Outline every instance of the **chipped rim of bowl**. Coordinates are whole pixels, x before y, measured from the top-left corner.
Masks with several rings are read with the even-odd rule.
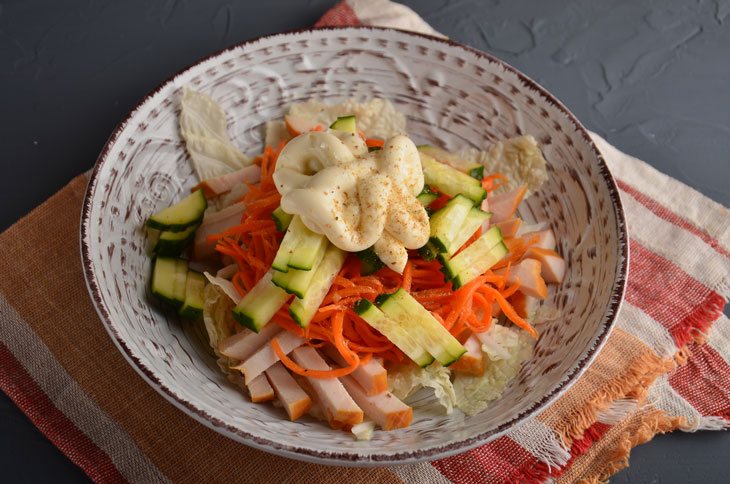
[[[614,326],[624,299],[629,261],[629,252],[627,226],[617,184],[604,159],[586,129],[568,109],[542,86],[509,64],[479,50],[451,40],[405,30],[371,26],[336,26],[291,30],[257,37],[220,50],[178,71],[146,94],[115,128],[98,157],[88,182],[82,208],[80,230],[80,249],[85,281],[94,306],[106,330],[124,357],[146,382],[173,405],[205,426],[234,440],[258,449],[294,459],[323,464],[353,466],[381,466],[387,464],[409,464],[455,455],[495,439],[537,416],[572,386],[593,361],[606,342]],[[536,92],[547,102],[559,109],[571,122],[595,155],[601,177],[606,184],[617,219],[617,272],[602,331],[597,335],[589,349],[553,390],[522,413],[495,428],[472,437],[427,449],[386,454],[361,455],[350,452],[322,452],[292,445],[283,445],[244,431],[206,413],[176,394],[174,390],[163,384],[152,370],[136,357],[126,343],[119,335],[101,300],[91,262],[88,240],[89,214],[101,167],[107,160],[107,155],[129,122],[147,101],[185,72],[224,53],[274,37],[313,33],[323,30],[369,30],[395,32],[407,36],[420,37],[466,51],[490,63],[497,64],[516,75],[526,87]]]

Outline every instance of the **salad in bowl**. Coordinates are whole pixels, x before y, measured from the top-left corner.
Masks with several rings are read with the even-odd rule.
[[[520,203],[547,181],[546,163],[537,141],[530,134],[496,142],[483,152],[468,148],[454,153],[429,145],[417,145],[407,134],[405,119],[388,100],[376,98],[362,104],[351,100],[329,105],[312,101],[292,104],[282,119],[266,123],[265,144],[260,154],[249,159],[228,139],[226,113],[210,96],[184,88],[178,126],[198,182],[189,195],[146,219],[149,253],[154,259],[150,285],[152,294],[191,324],[203,326],[219,368],[255,403],[273,402],[283,417],[293,421],[308,416],[367,440],[375,428],[387,431],[408,427],[414,418],[409,396],[425,386],[447,413],[479,414],[498,398],[529,357],[541,323],[558,318],[557,311],[542,305],[550,284],[562,283],[567,264],[557,250],[555,234],[543,224],[526,224],[519,216]]]

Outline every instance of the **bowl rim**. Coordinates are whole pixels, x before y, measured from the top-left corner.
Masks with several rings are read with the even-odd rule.
[[[255,448],[294,459],[323,464],[353,466],[381,466],[387,464],[409,464],[450,456],[467,451],[497,438],[537,416],[572,386],[590,365],[606,342],[614,326],[624,299],[629,262],[629,250],[627,226],[617,184],[603,157],[584,126],[560,101],[534,80],[500,59],[477,49],[449,39],[401,29],[359,25],[296,29],[259,36],[217,51],[181,69],[160,83],[137,103],[116,127],[106,142],[97,159],[88,181],[82,207],[80,225],[80,252],[85,281],[94,307],[110,337],[127,361],[148,384],[173,405],[205,426],[234,440]],[[353,452],[319,451],[293,445],[284,445],[244,431],[208,414],[177,394],[161,382],[157,375],[132,353],[131,349],[118,333],[101,299],[91,259],[88,238],[92,201],[101,168],[108,160],[108,154],[129,122],[149,99],[173,82],[176,78],[197,66],[231,51],[271,38],[296,34],[310,34],[323,30],[336,31],[341,30],[397,32],[406,36],[423,38],[461,49],[489,62],[497,64],[517,76],[522,83],[539,94],[547,102],[552,104],[566,116],[596,156],[600,176],[606,184],[616,216],[618,229],[618,268],[603,327],[586,353],[548,394],[515,417],[495,428],[472,437],[422,450],[404,451],[394,453],[361,455]]]

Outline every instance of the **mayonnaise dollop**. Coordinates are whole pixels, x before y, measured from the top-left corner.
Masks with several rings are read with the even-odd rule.
[[[352,253],[372,247],[383,262],[401,274],[407,262],[407,249],[418,249],[427,243],[429,235],[429,220],[426,211],[416,196],[423,188],[424,182],[421,164],[416,146],[407,136],[399,135],[387,140],[382,150],[370,152],[360,136],[345,131],[330,130],[302,134],[291,140],[280,153],[273,177],[278,191],[282,194],[281,207],[287,213],[300,215],[302,221],[310,230],[325,235],[336,247]]]

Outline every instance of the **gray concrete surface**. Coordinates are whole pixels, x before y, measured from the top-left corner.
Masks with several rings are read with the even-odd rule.
[[[730,204],[730,1],[631,0],[627,1],[570,1],[520,0],[507,1],[411,0],[406,2],[442,33],[501,58],[534,78],[564,102],[588,128],[597,132],[624,151],[629,152],[723,204]],[[77,175],[91,167],[111,131],[141,97],[170,75],[212,52],[259,35],[309,26],[335,1],[268,0],[264,2],[196,1],[26,1],[0,1],[0,201],[0,231],[6,228]],[[633,450],[630,467],[612,478],[613,483],[723,483],[730,482],[730,433],[702,433],[661,436]],[[88,482],[88,478],[42,436],[5,395],[0,394],[0,483],[47,482],[69,483]]]

